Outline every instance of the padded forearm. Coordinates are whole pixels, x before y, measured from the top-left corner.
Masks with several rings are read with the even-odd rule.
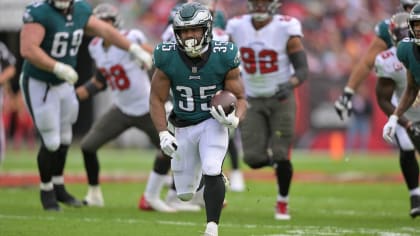
[[[301,50],[301,51],[296,52],[289,55],[289,58],[291,62],[294,67],[295,71],[295,75],[299,81],[299,83],[301,83],[307,79],[308,75],[308,66],[307,59],[305,51]]]

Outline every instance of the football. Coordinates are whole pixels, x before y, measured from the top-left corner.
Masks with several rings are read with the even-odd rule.
[[[235,109],[236,105],[237,99],[234,94],[228,91],[224,90],[220,90],[215,94],[211,100],[211,106],[215,106],[216,107],[219,105],[221,105],[226,114],[228,114],[232,112]]]

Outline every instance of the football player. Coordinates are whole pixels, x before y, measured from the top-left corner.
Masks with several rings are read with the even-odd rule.
[[[401,40],[398,44],[398,49],[392,48],[380,54],[376,59],[375,65],[377,69],[377,73],[379,78],[376,91],[380,108],[390,117],[383,129],[383,138],[388,142],[393,143],[395,139],[400,148],[400,166],[410,194],[410,215],[414,218],[420,215],[419,165],[415,154],[415,150],[420,151],[420,107],[418,103],[414,104],[415,99],[419,97],[418,93],[420,84],[420,69],[418,56],[420,52],[420,4],[415,5],[410,14],[405,14],[401,13],[393,16],[391,19],[390,29],[395,43]],[[391,102],[393,92],[400,103],[395,107]],[[402,39],[400,36],[409,29],[411,37]]]
[[[275,210],[275,220],[287,220],[291,218],[288,209],[288,198],[293,172],[291,160],[291,151],[294,133],[296,104],[293,89],[301,85],[307,78],[308,68],[306,54],[301,40],[303,36],[300,22],[295,18],[276,13],[280,4],[278,0],[248,0],[248,7],[249,13],[229,20],[226,27],[226,31],[230,36],[231,40],[239,47],[242,64],[242,75],[245,85],[245,90],[249,106],[246,119],[242,123],[240,129],[242,137],[244,156],[244,161],[250,168],[257,169],[267,166],[274,167],[278,187],[277,202]]]
[[[3,90],[8,81],[13,78],[16,72],[15,63],[16,65],[16,59],[14,55],[10,51],[4,43],[0,41],[0,117],[3,117],[3,111],[2,113],[3,105]],[[5,135],[5,129],[3,120],[0,120],[0,165],[5,157],[6,144]]]
[[[370,72],[374,66],[375,58],[378,54],[392,46],[391,37],[388,30],[390,21],[389,19],[385,19],[379,23],[375,26],[375,32],[376,36],[370,44],[368,49],[366,53],[359,61],[354,68],[351,73],[348,81],[341,96],[335,101],[334,106],[337,113],[342,121],[346,115],[350,117],[352,110],[352,102],[351,100],[354,92],[359,86],[368,76]],[[409,12],[413,7],[416,3],[420,2],[420,0],[400,0],[400,4],[404,11]]]
[[[212,41],[212,17],[210,11],[198,2],[184,4],[176,14],[173,20],[173,27],[177,42],[165,42],[157,45],[154,52],[154,61],[156,68],[152,78],[151,94],[150,99],[151,106],[150,111],[154,125],[159,132],[161,149],[168,155],[172,156],[171,165],[178,198],[184,201],[191,200],[199,185],[202,176],[204,176],[204,197],[207,220],[205,235],[218,235],[218,226],[226,190],[222,170],[222,166],[228,145],[228,128],[236,128],[245,115],[246,109],[246,101],[244,97],[243,85],[240,76],[239,65],[240,61],[237,47],[230,42]],[[238,98],[237,107],[233,112],[226,115],[221,107],[209,107],[212,96],[219,90],[229,90]],[[164,105],[171,91],[174,108],[169,117],[170,122],[174,125],[173,133],[168,130]]]
[[[153,144],[159,149],[159,139],[149,114],[150,80],[146,68],[139,67],[129,53],[114,46],[107,40],[96,36],[89,44],[89,53],[96,63],[97,71],[97,76],[76,89],[79,100],[84,100],[109,87],[112,93],[114,104],[102,117],[95,122],[90,130],[82,139],[81,146],[89,185],[88,192],[84,200],[85,204],[91,206],[103,206],[104,202],[99,183],[99,165],[97,153],[98,149],[111,140],[117,137],[123,132],[132,127],[137,128],[147,134]],[[162,212],[173,212],[177,210],[166,205],[160,198],[160,193],[170,167],[170,157],[165,156],[158,150],[156,157],[153,170],[150,174],[145,192],[139,203],[139,208],[145,210],[154,210]],[[110,4],[104,3],[96,6],[93,12],[96,17],[120,30],[121,34],[125,35],[131,42],[140,44],[146,51],[151,53],[153,48],[149,45],[143,32],[136,30],[121,30],[121,19],[117,8]]]
[[[228,151],[231,161],[232,170],[231,170],[229,178],[230,182],[230,190],[236,192],[243,192],[245,189],[245,181],[242,173],[240,169],[239,156],[239,147],[236,143],[234,139],[239,133],[237,129],[230,131],[230,137]],[[191,0],[188,2],[197,2],[208,8],[212,14],[212,17],[215,18],[213,22],[212,30],[213,40],[225,42],[229,40],[229,36],[222,28],[222,24],[224,27],[224,19],[223,15],[220,11],[216,10],[217,0]],[[163,41],[170,41],[175,42],[175,37],[171,23],[164,32],[161,37]],[[172,197],[166,200],[174,199]],[[172,192],[168,192],[172,195]]]
[[[35,2],[27,6],[23,18],[24,23],[20,35],[20,53],[25,60],[20,79],[20,84],[27,107],[31,114],[41,139],[41,145],[37,156],[38,168],[40,176],[40,194],[42,206],[45,210],[60,211],[59,202],[78,207],[83,204],[65,190],[63,175],[67,153],[72,140],[72,124],[76,121],[79,106],[73,85],[78,81],[78,74],[75,69],[78,52],[84,34],[103,37],[113,44],[122,49],[130,52],[137,62],[149,68],[152,63],[150,54],[140,47],[137,43],[133,43],[120,34],[118,30],[93,16],[91,6],[83,0],[49,0]]]

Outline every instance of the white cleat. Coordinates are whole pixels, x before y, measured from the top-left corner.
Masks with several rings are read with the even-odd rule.
[[[101,190],[99,186],[95,186],[95,187],[90,186],[87,194],[83,201],[83,204],[88,206],[103,207],[104,205],[104,201],[103,196]]]
[[[200,205],[193,204],[192,201],[181,201],[177,196],[175,191],[171,190],[170,190],[166,198],[166,204],[171,207],[179,211],[197,212],[201,210],[201,209]]]
[[[206,228],[205,233],[204,231],[204,236],[218,236],[218,225],[214,222],[208,222]]]
[[[147,211],[154,211],[170,213],[176,212],[176,209],[173,208],[167,205],[165,202],[158,198],[148,198],[144,193],[140,199],[138,207],[140,210]]]
[[[288,210],[288,203],[286,202],[282,202],[278,201],[275,208],[275,214],[274,218],[277,220],[290,220],[291,218],[291,217]]]
[[[230,174],[230,190],[234,192],[241,192],[245,191],[245,183],[243,175],[241,171],[239,170],[233,170]]]

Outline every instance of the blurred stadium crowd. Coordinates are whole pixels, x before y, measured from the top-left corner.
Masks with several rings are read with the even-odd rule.
[[[309,61],[310,75],[308,82],[298,90],[300,99],[297,127],[297,147],[304,148],[320,149],[327,148],[330,143],[330,138],[339,132],[340,136],[345,139],[345,132],[350,122],[340,120],[334,112],[333,102],[341,93],[353,66],[366,50],[374,35],[374,26],[383,19],[389,17],[399,9],[400,0],[345,0],[341,1],[333,0],[284,0],[280,9],[281,13],[298,18],[302,23],[305,36],[303,40],[307,51]],[[101,2],[109,2],[118,5],[127,28],[138,27],[144,31],[153,45],[160,41],[160,36],[167,24],[168,16],[178,0],[111,0],[107,1],[93,0],[87,0],[94,6]],[[381,138],[383,124],[386,122],[386,118],[379,109],[375,102],[374,91],[375,78],[372,73],[371,77],[365,83],[374,106],[371,116],[371,128],[368,149],[386,149],[390,148]],[[245,0],[219,0],[217,8],[224,12],[226,19],[247,12],[247,4]],[[0,27],[0,39],[14,51],[19,61],[17,37],[19,29],[14,30],[4,29]],[[17,76],[12,86],[16,92]],[[82,119],[84,123],[88,123],[92,118]],[[4,4],[10,1],[2,0],[0,6]],[[78,125],[84,127],[91,124]]]

